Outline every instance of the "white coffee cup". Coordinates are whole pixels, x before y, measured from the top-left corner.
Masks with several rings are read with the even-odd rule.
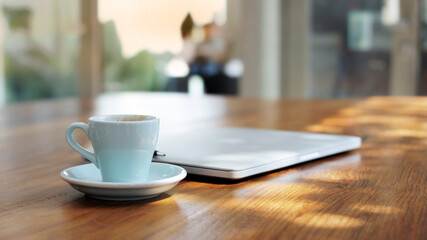
[[[140,115],[105,115],[89,117],[88,124],[81,122],[75,122],[69,125],[66,131],[66,139],[71,147],[93,163],[100,170],[103,181],[110,182],[125,182],[144,181],[147,179],[152,159],[158,139],[159,127],[160,120],[154,116]],[[93,146],[93,152],[89,151],[78,144],[73,136],[73,132],[77,127],[86,132]]]

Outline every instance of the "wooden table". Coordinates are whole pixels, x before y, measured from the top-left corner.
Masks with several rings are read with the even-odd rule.
[[[192,97],[176,94],[125,93],[104,95],[93,101],[71,99],[45,101],[11,105],[0,109],[0,239],[202,239],[427,239],[427,98],[397,98],[377,97],[360,100],[288,100],[270,101],[254,99],[216,97]],[[363,147],[359,150],[280,170],[236,182],[191,176],[182,181],[178,186],[154,199],[134,202],[112,202],[90,199],[72,188],[59,177],[60,170],[86,162],[66,144],[64,133],[67,125],[75,121],[86,121],[92,114],[125,113],[154,114],[160,117],[162,131],[219,126],[234,126],[358,135],[363,138]],[[78,141],[88,144],[88,139],[82,134],[78,134]]]

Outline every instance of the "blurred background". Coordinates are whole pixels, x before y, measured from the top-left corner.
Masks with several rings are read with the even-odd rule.
[[[355,98],[376,95],[427,95],[427,0],[179,0],[79,0],[0,0],[0,105],[30,100],[84,96],[89,97],[108,92],[133,91],[158,92],[185,92],[192,95],[215,94],[259,97],[271,100],[282,97],[303,98]]]

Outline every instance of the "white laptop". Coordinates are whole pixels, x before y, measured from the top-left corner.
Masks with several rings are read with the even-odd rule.
[[[327,156],[359,148],[361,144],[361,138],[353,136],[349,136],[272,130],[241,128],[212,128],[199,131],[192,131],[166,136],[160,135],[156,149],[167,155],[154,157],[153,161],[175,164],[181,166],[186,169],[188,173],[193,174],[232,179],[238,179],[273,170],[282,168]]]

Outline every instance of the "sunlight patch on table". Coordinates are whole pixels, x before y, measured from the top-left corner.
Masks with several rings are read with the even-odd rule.
[[[307,227],[328,228],[354,228],[362,226],[366,223],[361,219],[340,215],[336,214],[324,213],[307,213],[294,220],[296,224]]]
[[[403,212],[398,207],[388,206],[375,205],[363,204],[356,204],[352,206],[353,209],[365,212],[373,213],[378,214],[397,214]]]

